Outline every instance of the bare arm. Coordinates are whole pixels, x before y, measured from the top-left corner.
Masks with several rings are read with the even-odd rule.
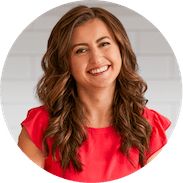
[[[162,149],[158,150],[158,151],[148,158],[147,163],[148,163],[154,159],[159,153],[161,150]]]
[[[28,135],[26,131],[23,126],[21,133],[20,132],[20,136],[19,134],[18,145],[23,152],[35,163],[42,168],[44,168],[44,159],[45,159],[43,154],[37,146],[36,148],[36,146],[31,140]]]

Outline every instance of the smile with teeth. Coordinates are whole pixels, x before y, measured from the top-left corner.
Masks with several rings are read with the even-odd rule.
[[[108,70],[109,66],[105,65],[107,66],[103,66],[99,68],[90,70],[89,73],[92,74],[98,74],[104,72]]]

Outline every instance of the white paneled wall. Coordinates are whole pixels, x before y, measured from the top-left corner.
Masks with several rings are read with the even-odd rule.
[[[91,0],[88,4],[85,0],[85,4],[92,6],[97,6],[105,8],[110,11],[120,19],[127,31],[133,48],[136,54],[139,65],[139,72],[148,84],[149,89],[146,94],[146,96],[149,100],[148,106],[158,111],[168,117],[172,121],[172,125],[168,133],[169,136],[176,123],[179,111],[181,98],[181,79],[177,63],[174,55],[169,45],[161,33],[149,22],[145,18],[126,8],[105,2],[91,3]],[[5,121],[14,139],[17,141],[21,128],[20,123],[25,119],[28,109],[40,105],[35,93],[37,81],[38,81],[42,74],[41,65],[41,59],[46,49],[47,41],[51,30],[61,16],[71,8],[78,4],[84,4],[84,2],[79,3],[74,3],[56,8],[44,14],[31,23],[22,33],[15,42],[10,51],[4,66],[2,78],[2,102]]]

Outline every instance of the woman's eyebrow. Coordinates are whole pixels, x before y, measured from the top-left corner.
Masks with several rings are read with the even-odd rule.
[[[72,51],[75,47],[80,46],[88,46],[88,44],[86,43],[76,43],[78,44],[74,44],[71,48]],[[109,39],[111,38],[108,36],[104,36],[99,38],[96,40],[96,44],[97,43],[103,40],[104,39],[108,38]]]
[[[78,44],[74,44],[71,48],[72,51],[75,47],[80,46],[88,46],[88,44],[86,43],[76,43]]]
[[[106,36],[104,36],[96,40],[96,43],[100,42],[102,40],[107,38],[110,39],[110,37]]]

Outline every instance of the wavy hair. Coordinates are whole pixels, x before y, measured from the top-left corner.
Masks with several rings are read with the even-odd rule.
[[[113,127],[120,136],[122,140],[121,139],[120,151],[126,155],[130,161],[129,151],[131,147],[137,148],[139,152],[139,162],[141,166],[144,166],[146,161],[145,154],[148,151],[151,128],[149,124],[143,117],[143,110],[147,102],[143,95],[147,89],[147,85],[138,74],[138,67],[136,59],[126,32],[120,21],[112,14],[106,10],[101,8],[95,7],[90,8],[86,6],[77,6],[66,13],[57,23],[53,29],[48,40],[47,50],[42,59],[42,66],[44,74],[37,86],[37,93],[40,100],[45,106],[49,113],[49,124],[44,134],[43,141],[44,148],[47,155],[51,152],[54,159],[60,161],[61,166],[64,170],[72,164],[76,171],[82,171],[83,165],[77,150],[87,138],[86,127],[84,120],[84,114],[83,109],[77,94],[76,83],[70,72],[69,63],[70,45],[73,29],[91,19],[97,18],[101,20],[106,24],[113,35],[119,47],[122,59],[122,64],[120,72],[116,80],[116,85],[113,102]],[[48,139],[53,138],[53,143],[51,149],[48,148]],[[57,149],[59,153],[58,158],[56,155]]]

